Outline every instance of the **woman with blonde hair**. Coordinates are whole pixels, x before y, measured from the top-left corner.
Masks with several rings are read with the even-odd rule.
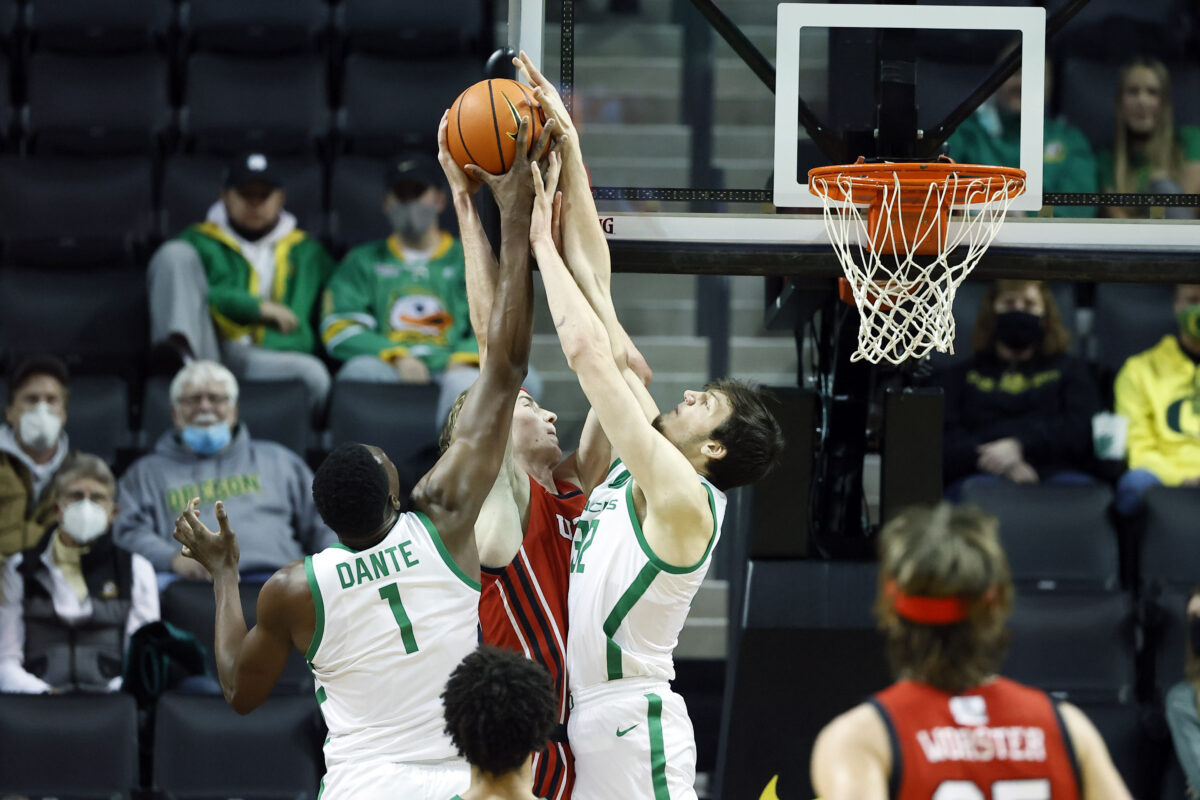
[[[981,798],[1019,797],[1036,800],[1128,800],[1129,795],[1096,728],[1079,709],[1068,703],[1056,703],[1044,692],[996,675],[1004,654],[1013,590],[1007,562],[998,540],[996,520],[976,508],[942,505],[908,509],[885,526],[880,537],[880,583],[876,611],[897,683],[827,724],[815,743],[811,765],[812,784],[824,800],[975,800]]]
[[[1115,130],[1113,152],[1097,154],[1098,184],[1103,192],[1165,194],[1200,193],[1200,126],[1175,126],[1169,73],[1163,62],[1147,57],[1138,57],[1126,64],[1120,72],[1115,103]],[[1153,217],[1179,219],[1195,218],[1196,209],[1187,207],[1165,208],[1110,207],[1105,210],[1108,216],[1118,218]]]
[[[1022,483],[1082,483],[1092,481],[1086,471],[1092,455],[1091,417],[1100,410],[1098,391],[1084,362],[1068,354],[1070,336],[1047,284],[1029,280],[1000,280],[992,284],[984,295],[973,333],[973,357],[934,376],[944,393],[943,474],[949,499],[957,499],[965,482],[972,479],[1005,480]]]

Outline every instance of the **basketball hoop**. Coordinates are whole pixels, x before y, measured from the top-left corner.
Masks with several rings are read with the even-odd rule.
[[[931,351],[952,352],[955,327],[952,308],[956,290],[984,254],[995,237],[1013,199],[1025,191],[1025,172],[1016,168],[957,164],[949,160],[930,163],[866,163],[861,156],[855,164],[816,168],[809,172],[809,191],[822,198],[826,230],[846,276],[838,281],[841,298],[859,308],[858,348],[850,359],[899,364],[909,358],[920,358]],[[859,206],[869,206],[865,222]],[[951,209],[960,209],[951,226]],[[950,261],[961,246],[966,251]]]

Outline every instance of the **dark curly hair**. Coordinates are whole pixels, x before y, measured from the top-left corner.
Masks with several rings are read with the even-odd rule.
[[[542,749],[556,727],[558,702],[550,676],[543,666],[516,653],[490,646],[482,646],[463,659],[451,674],[442,695],[447,732],[460,753],[472,765],[489,774],[500,775],[518,769],[532,753]]]
[[[385,507],[389,494],[389,478],[384,468],[362,443],[344,443],[335,448],[320,465],[313,478],[312,495],[318,512],[327,525],[341,538],[347,540],[361,539],[379,527],[386,512]]]
[[[761,388],[728,378],[707,383],[704,390],[722,392],[730,403],[732,410],[729,417],[710,434],[711,438],[726,446],[726,455],[719,459],[710,459],[706,467],[706,476],[712,484],[722,491],[756,482],[769,472],[776,464],[784,447],[784,439],[781,428],[767,402],[771,395]]]

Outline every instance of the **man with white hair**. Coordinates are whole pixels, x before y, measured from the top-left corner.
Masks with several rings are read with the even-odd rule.
[[[193,559],[184,558],[172,535],[176,519],[193,497],[200,497],[208,515],[217,499],[242,520],[241,563],[243,576],[268,575],[288,562],[319,551],[337,540],[320,518],[311,499],[312,472],[301,458],[280,444],[252,439],[246,425],[238,422],[238,385],[230,370],[212,361],[194,361],[178,372],[169,387],[174,429],[161,435],[153,452],[136,461],[120,480],[118,498],[122,510],[114,526],[115,542],[146,557],[158,571],[160,587],[179,577],[196,580],[209,580],[208,572]]]

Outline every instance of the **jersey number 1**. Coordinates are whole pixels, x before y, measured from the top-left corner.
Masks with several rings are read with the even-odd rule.
[[[1030,779],[1028,780],[1005,780],[994,782],[991,786],[990,800],[1051,800],[1050,782],[1045,779]],[[989,800],[979,788],[972,781],[950,780],[941,782],[930,800]]]
[[[412,625],[401,600],[397,584],[392,584],[379,588],[379,596],[388,601],[391,610],[399,627],[406,654],[415,653],[418,649]]]

